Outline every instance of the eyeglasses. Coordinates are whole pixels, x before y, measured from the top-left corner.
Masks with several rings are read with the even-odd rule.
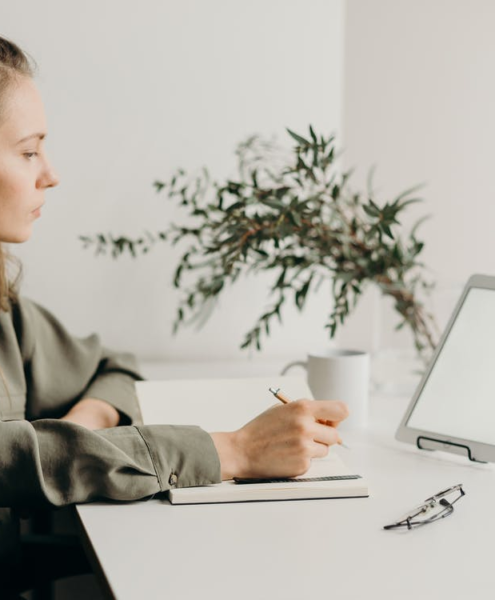
[[[454,505],[465,493],[462,487],[462,484],[458,484],[447,489],[425,500],[423,504],[411,511],[401,519],[394,523],[384,526],[385,530],[398,529],[405,527],[409,530],[438,520],[446,517],[452,514],[454,510]]]

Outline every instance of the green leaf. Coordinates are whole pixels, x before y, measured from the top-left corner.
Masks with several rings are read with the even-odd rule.
[[[312,139],[315,145],[319,144],[318,143],[317,137],[313,129],[312,125],[309,125],[309,131]]]
[[[372,198],[369,198],[369,205],[373,208],[379,213],[381,212],[380,207],[374,202]]]
[[[173,284],[175,288],[179,288],[180,286],[180,281],[183,268],[183,263],[180,263],[175,272],[173,283]]]
[[[397,212],[399,212],[400,211],[408,205],[416,203],[424,202],[421,198],[412,198],[396,204]]]
[[[307,294],[309,290],[313,278],[312,274],[299,290],[296,291],[295,295],[295,299],[296,305],[299,310],[303,309]]]
[[[395,239],[393,234],[389,226],[385,224],[381,224],[380,227],[384,234],[391,238],[391,239]]]
[[[265,332],[268,337],[270,334],[269,321],[267,320],[265,320]]]
[[[330,329],[330,338],[334,338],[335,336],[336,331],[337,327],[337,323],[335,320],[333,321],[325,326],[325,327]]]
[[[251,173],[252,183],[254,188],[257,188],[258,186],[257,173],[257,169],[254,169]]]
[[[286,130],[293,139],[297,141],[300,145],[306,146],[310,146],[310,142],[308,140],[292,131],[288,128],[286,128]]]
[[[424,243],[422,242],[416,242],[414,246],[414,254],[416,255],[420,254],[424,247]]]
[[[268,258],[269,256],[269,254],[265,251],[259,248],[254,248],[253,250],[257,253],[263,258]]]
[[[394,203],[398,203],[404,198],[419,190],[424,188],[426,184],[422,183],[405,190],[394,199]]]
[[[287,216],[291,221],[295,227],[300,227],[302,226],[302,222],[300,217],[297,212],[293,211],[287,211],[286,214]]]
[[[242,201],[238,201],[229,206],[225,209],[227,213],[230,213],[236,210],[238,210],[244,208],[245,208],[245,203]]]
[[[380,211],[376,207],[365,205],[362,206],[362,207],[366,214],[371,217],[375,218],[379,216],[380,215]]]
[[[267,206],[276,210],[279,211],[283,210],[285,208],[285,204],[282,201],[275,198],[268,198],[260,201],[263,205]]]
[[[286,268],[283,268],[273,288],[271,289],[283,288],[285,284]]]
[[[369,197],[371,197],[374,195],[373,186],[373,179],[375,174],[376,166],[377,165],[373,165],[369,170],[369,172],[367,178],[367,192]]]
[[[431,215],[425,215],[416,222],[412,229],[410,233],[410,238],[415,238],[415,235],[419,227],[427,220],[431,218]]]

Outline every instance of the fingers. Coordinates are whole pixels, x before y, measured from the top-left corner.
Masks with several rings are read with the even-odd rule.
[[[320,400],[316,401],[303,399],[292,403],[301,405],[302,410],[312,415],[315,420],[324,422],[329,421],[331,426],[336,426],[350,414],[347,406],[344,402],[337,400]]]
[[[316,418],[325,421],[330,421],[334,426],[347,418],[349,414],[349,410],[347,406],[344,402],[337,400],[331,400],[329,401],[316,401],[314,409]]]
[[[315,442],[313,448],[313,454],[312,458],[323,458],[327,456],[329,451],[329,446],[323,443],[319,443]]]
[[[324,425],[319,423],[315,423],[314,428],[313,438],[315,442],[328,446],[341,443],[341,439],[339,434],[336,428],[332,426]]]
[[[308,436],[317,447],[317,454],[314,456],[325,456],[328,451],[329,446],[342,443],[340,436],[336,428],[341,421],[347,417],[348,413],[347,407],[343,402],[337,401],[315,401],[302,399],[295,402],[291,403],[292,410],[296,413],[296,418],[300,423],[304,423],[303,429],[305,436]],[[324,420],[322,416],[328,417]]]
[[[297,435],[301,440],[305,440],[311,444],[316,443],[328,446],[342,442],[336,427],[347,412],[347,408],[343,403],[335,401],[325,401],[299,400],[284,407],[284,410],[293,412],[293,425],[296,429]],[[315,415],[314,406],[320,404],[326,404],[326,414],[331,414],[335,417],[333,421],[326,420],[322,422],[315,419]]]

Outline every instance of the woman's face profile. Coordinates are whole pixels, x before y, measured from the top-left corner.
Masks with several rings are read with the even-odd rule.
[[[26,241],[31,236],[33,223],[40,215],[40,210],[44,202],[44,192],[46,188],[56,186],[59,180],[52,170],[45,153],[43,140],[46,135],[46,120],[42,100],[34,83],[30,78],[21,76],[12,83],[1,100],[2,108],[0,119],[0,242],[19,243]]]

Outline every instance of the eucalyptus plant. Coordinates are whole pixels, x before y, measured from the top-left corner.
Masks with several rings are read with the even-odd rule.
[[[238,177],[218,182],[211,179],[206,168],[193,176],[179,168],[168,181],[154,181],[155,190],[183,206],[185,220],[180,224],[174,223],[155,233],[148,232],[136,238],[100,234],[80,237],[86,247],[94,247],[98,254],[110,251],[114,258],[129,252],[133,257],[148,252],[159,243],[187,243],[175,268],[173,283],[183,294],[176,313],[174,331],[203,312],[217,299],[225,288],[232,285],[244,274],[266,271],[273,275],[269,293],[271,302],[245,335],[241,347],[261,349],[263,336],[269,336],[274,319],[282,322],[282,309],[291,299],[302,312],[308,295],[317,291],[322,282],[330,281],[332,293],[326,326],[332,339],[351,312],[368,284],[378,285],[383,295],[392,297],[400,318],[397,328],[410,327],[419,355],[427,355],[435,346],[434,321],[421,300],[433,285],[424,277],[425,266],[418,258],[425,245],[416,235],[421,218],[407,235],[402,233],[399,218],[408,206],[421,200],[414,195],[418,187],[406,190],[391,201],[381,202],[375,195],[370,180],[366,192],[354,192],[349,185],[351,171],[339,171],[334,136],[317,135],[310,125],[307,138],[287,129],[293,143],[292,151],[285,150],[276,143],[257,136],[250,137],[237,147]]]

